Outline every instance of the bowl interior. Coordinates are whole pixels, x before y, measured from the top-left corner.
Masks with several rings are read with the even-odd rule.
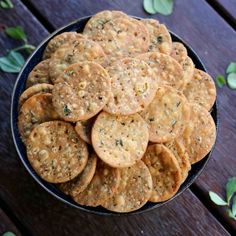
[[[70,197],[64,194],[58,189],[56,185],[48,183],[40,178],[31,166],[27,158],[25,145],[21,142],[20,136],[17,125],[18,109],[18,104],[19,98],[25,88],[25,83],[28,75],[35,65],[37,65],[42,59],[42,55],[45,48],[49,40],[54,37],[54,36],[63,32],[69,32],[71,31],[82,32],[84,27],[86,23],[90,17],[84,17],[73,22],[61,28],[51,35],[41,43],[35,51],[30,57],[21,71],[19,75],[14,88],[12,97],[11,112],[11,123],[12,133],[17,152],[19,156],[25,167],[32,176],[41,186],[55,197],[64,202],[72,206],[81,210],[102,215],[121,215],[118,213],[111,212],[101,207],[91,207],[83,206],[79,205],[73,201]],[[160,203],[153,203],[149,202],[140,209],[131,213],[126,214],[134,214],[143,212],[160,207],[161,206],[172,200],[179,195],[194,182],[194,181],[200,174],[210,157],[211,151],[204,159],[197,163],[193,165],[191,170],[187,178],[178,191],[176,195],[167,201]],[[175,41],[183,43],[187,49],[189,57],[192,59],[196,67],[197,68],[206,71],[205,67],[195,52],[179,37],[175,33],[170,32],[173,41]],[[215,102],[211,114],[217,126],[217,107]],[[140,18],[134,17],[138,19]]]

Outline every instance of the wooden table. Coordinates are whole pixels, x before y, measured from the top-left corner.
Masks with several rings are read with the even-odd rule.
[[[0,206],[0,234],[6,231],[11,231],[19,235],[36,235],[40,236],[55,235],[174,235],[229,235],[236,231],[236,222],[230,219],[225,212],[224,208],[216,206],[209,200],[208,191],[212,190],[224,196],[224,187],[228,178],[236,175],[236,92],[225,87],[218,90],[220,124],[216,146],[211,159],[204,171],[195,183],[178,198],[163,207],[141,215],[120,217],[103,217],[84,213],[72,208],[57,200],[41,188],[31,177],[24,168],[18,157],[12,140],[10,128],[10,102],[12,90],[17,75],[0,72]],[[236,0],[217,0],[213,1],[207,0],[176,0],[173,15],[166,17],[158,14],[151,16],[166,24],[168,28],[183,38],[188,44],[192,46],[201,58],[210,74],[214,77],[220,73],[224,73],[225,69],[229,62],[236,61],[236,35],[235,31],[236,23]],[[151,17],[143,11],[141,0],[85,0],[46,0],[42,1],[30,0],[13,0],[14,9],[6,10],[0,9],[0,23],[9,26],[22,25],[27,33],[30,43],[37,45],[49,34],[59,27],[77,18],[95,13],[105,9],[117,9],[122,10],[129,14],[144,17]],[[18,41],[7,38],[4,32],[0,32],[0,55],[4,55],[7,50],[17,46]]]

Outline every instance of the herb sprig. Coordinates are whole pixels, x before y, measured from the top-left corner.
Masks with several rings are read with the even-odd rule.
[[[226,198],[225,200],[220,197],[219,195],[212,191],[209,191],[209,195],[212,202],[213,201],[216,205],[221,206],[226,206],[227,208],[227,210],[228,216],[235,220],[236,220],[236,182],[236,177],[233,177],[228,180],[228,181],[225,188],[226,188]]]
[[[227,84],[230,89],[236,89],[236,62],[231,62],[228,66],[226,70],[227,77],[227,81],[223,75],[217,75],[215,79],[216,81],[217,86],[220,88],[224,87]]]
[[[21,26],[18,26],[14,27],[9,27],[5,29],[5,31],[6,35],[13,39],[23,41],[23,45],[20,46],[15,48],[11,49],[6,56],[0,57],[0,69],[5,72],[12,73],[18,73],[21,69],[25,62],[25,60],[21,53],[19,51],[25,50],[26,52],[31,53],[35,48],[36,47],[28,43],[28,41],[27,36],[24,30]]]
[[[173,11],[174,0],[143,0],[143,6],[145,11],[150,14],[154,14],[159,13],[163,15],[170,15]]]

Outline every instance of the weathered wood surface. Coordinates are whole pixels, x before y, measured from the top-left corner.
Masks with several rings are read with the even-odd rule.
[[[30,0],[31,2],[55,28],[62,26],[73,20],[83,16],[90,15],[105,9],[115,9],[122,10],[129,14],[144,17],[153,17],[164,23],[174,32],[183,38],[196,52],[200,57],[205,65],[209,73],[214,77],[218,74],[224,74],[225,69],[230,61],[235,61],[236,49],[236,33],[205,0],[176,0],[173,15],[166,17],[158,14],[150,16],[143,11],[142,6],[142,1],[132,1],[120,0],[112,1],[98,0],[95,5],[94,0],[87,0],[86,3],[82,0],[76,1],[70,0],[65,3],[61,0],[54,0],[52,5],[44,1],[39,3],[35,0]],[[216,147],[213,153],[213,157],[200,177],[195,183],[207,200],[208,198],[208,191],[213,190],[223,194],[226,181],[230,177],[235,176],[236,172],[236,160],[235,156],[236,150],[236,136],[234,135],[236,131],[236,92],[225,88],[218,90],[218,97],[220,124]],[[223,216],[229,225],[236,230],[236,222],[228,218],[224,209],[213,205],[213,209]],[[218,0],[226,5],[227,1],[229,6],[235,9],[235,1],[229,0]]]
[[[18,159],[11,137],[10,126],[10,103],[11,93],[16,76],[12,74],[7,74],[0,72],[0,104],[1,108],[0,119],[0,199],[4,199],[26,230],[23,234],[42,235],[150,235],[227,235],[227,233],[215,218],[189,190],[172,202],[162,208],[140,215],[128,217],[102,217],[84,213],[67,206],[55,199],[47,193],[32,179]],[[197,52],[203,60],[212,75],[222,72],[228,61],[233,59],[235,46],[231,36],[235,36],[230,27],[203,1],[196,0],[190,3],[194,6],[189,7],[189,1],[176,1],[175,11],[171,17],[154,16],[167,24],[169,28],[184,38]],[[223,125],[220,131],[222,133],[213,156],[204,173],[197,182],[197,187],[206,194],[209,189],[220,192],[226,179],[234,174],[235,161],[232,154],[236,151],[233,145],[235,141],[233,126],[235,103],[235,94],[226,88],[219,92],[220,108]],[[48,21],[56,28],[63,25],[76,18],[91,14],[104,9],[121,9],[132,15],[149,17],[141,9],[141,1],[95,1],[70,1],[55,0],[51,1],[31,1]],[[8,26],[21,25],[25,28],[31,43],[37,45],[48,33],[26,8],[18,0],[14,0],[15,8],[7,11],[0,9],[0,22]],[[17,41],[8,39],[1,31],[0,36],[0,56],[4,54],[7,49],[17,46]],[[209,35],[209,27],[216,26],[222,28],[222,31],[214,30],[214,35]],[[230,49],[226,50],[226,45],[231,45]],[[201,13],[200,9],[204,9],[206,13]],[[221,36],[217,40],[216,36]],[[226,155],[229,151],[231,155]]]
[[[6,232],[12,232],[18,236],[22,235],[15,225],[3,211],[3,210],[0,209],[0,235],[1,235]]]

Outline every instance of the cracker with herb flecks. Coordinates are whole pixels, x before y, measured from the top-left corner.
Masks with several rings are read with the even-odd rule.
[[[111,84],[109,75],[105,69],[97,63],[91,62],[85,62],[74,64],[68,67],[58,79],[57,83],[55,84],[52,92],[53,98],[53,104],[60,117],[67,121],[76,122],[80,120],[86,120],[96,115],[104,107],[108,100],[110,96]]]
[[[156,144],[148,146],[148,147],[143,159],[142,159],[149,169],[152,177],[153,185],[153,190],[151,196],[149,200],[152,202],[160,202],[165,201],[171,198],[178,190],[181,184],[182,179],[181,175],[181,171],[178,162],[173,154],[168,148],[161,144]]]
[[[187,51],[187,50],[183,44],[179,42],[173,42],[172,44],[172,48],[170,56],[172,57],[179,62],[184,60],[188,56]]]
[[[115,194],[102,204],[103,207],[109,210],[117,212],[130,212],[138,209],[142,207],[149,199],[151,195],[153,186],[152,182],[152,178],[150,173],[146,165],[142,161],[138,161],[137,163],[130,167],[120,169],[121,174],[121,178],[119,186]]]
[[[150,44],[148,50],[150,52],[158,52],[166,54],[170,54],[170,53],[172,49],[172,40],[170,34],[168,30],[164,24],[160,24],[157,20],[151,19],[145,19],[141,20],[147,28],[149,32],[150,38]]]
[[[88,152],[86,143],[78,137],[72,125],[66,122],[60,121],[49,121],[36,126],[32,131],[28,139],[27,144],[27,155],[30,162],[35,171],[45,180],[52,183],[62,183],[71,180],[77,176],[82,172],[86,165],[88,158]]]
[[[158,80],[158,85],[168,85],[175,88],[180,90],[182,89],[184,84],[183,75],[183,70],[181,66],[175,59],[168,55],[162,53],[154,52],[150,52],[148,53],[142,54],[136,57],[139,58],[137,59],[143,60],[152,68],[155,74],[155,76]]]
[[[32,129],[39,124],[48,121],[59,119],[59,117],[54,108],[52,104],[52,94],[48,93],[40,93],[35,95],[34,95],[24,102],[20,109],[18,119],[18,126],[22,141],[25,143],[27,142],[27,139]]]
[[[95,173],[97,162],[97,154],[96,156],[93,152],[88,158],[88,160],[86,165],[83,171],[76,177],[73,180],[60,184],[60,189],[66,194],[74,196],[78,195],[80,192],[84,191],[91,181]]]
[[[44,83],[39,83],[41,84],[36,84],[30,87],[24,91],[21,95],[19,99],[19,107],[21,107],[25,101],[34,95],[40,93],[51,93],[52,91],[53,85]]]
[[[52,57],[52,56],[55,52],[55,51],[61,47],[65,44],[71,44],[76,40],[84,37],[83,35],[75,32],[65,32],[55,36],[54,38],[50,40],[46,47],[43,55],[43,59],[47,59]]]
[[[97,206],[102,204],[110,197],[114,194],[118,187],[120,182],[120,170],[118,169],[113,168],[105,164],[105,163],[98,159],[96,170],[94,175],[90,183],[85,190],[78,194],[73,195],[73,199],[78,203],[82,205],[91,206]]]
[[[216,129],[214,121],[212,117],[208,111],[203,107],[198,105],[199,104],[191,104],[190,109],[191,107],[191,114],[190,119],[186,126],[185,130],[182,136],[181,137],[183,141],[184,146],[185,146],[190,159],[191,164],[193,164],[199,161],[203,158],[209,153],[213,146],[215,142],[216,136]]]
[[[188,175],[189,170],[190,172],[191,167],[190,160],[187,151],[185,147],[181,141],[180,139],[178,139],[165,143],[164,144],[174,155],[176,159],[178,162],[181,172],[182,177],[182,181],[180,182],[184,182]]]
[[[148,107],[144,111],[140,112],[141,117],[142,116],[149,126],[149,141],[154,142],[161,143],[170,141],[176,138],[182,134],[186,125],[189,120],[190,110],[186,99],[182,93],[169,86],[162,86],[157,89],[156,95],[154,99]]]
[[[53,55],[50,61],[49,66],[49,71],[50,77],[53,83],[56,83],[56,81],[60,75],[67,67],[73,64],[86,61],[99,62],[104,59],[105,55],[103,51],[103,50],[99,44],[90,40],[83,38],[79,38],[81,39],[74,40],[74,42],[70,44],[65,44],[59,48],[57,50]]]
[[[113,63],[110,67],[106,68],[111,78],[111,90],[112,94],[108,102],[104,108],[104,110],[112,114],[129,115],[135,113],[144,109],[154,98],[157,87],[157,81],[151,68],[143,61],[138,59],[130,58],[124,58],[126,59],[119,60]]]
[[[148,132],[148,128],[146,122],[142,119],[140,115],[136,114],[128,116],[115,116],[105,112],[101,112],[98,116],[96,120],[92,129],[92,142],[94,149],[100,158],[110,166],[120,168],[132,166],[137,161],[141,159],[146,149],[148,142],[149,135]]]
[[[210,75],[203,71],[198,69],[194,69],[194,73],[192,78],[187,84],[184,90],[184,94],[189,102],[191,103],[195,103],[205,108],[209,111],[212,107],[216,99],[216,89],[215,84],[213,80]]]
[[[50,60],[48,59],[49,60],[44,60],[38,63],[32,70],[29,74],[27,79],[26,82],[26,88],[28,88],[34,85],[39,84],[45,83],[50,84],[52,84],[49,74],[49,64]]]
[[[132,18],[123,17],[119,17],[102,23],[102,30],[98,28],[93,28],[87,36],[94,41],[100,44],[106,54],[107,55],[113,57],[120,58],[132,56],[142,53],[147,52],[150,40],[149,39],[149,32],[145,26],[142,22]],[[87,34],[87,31],[84,33]]]

